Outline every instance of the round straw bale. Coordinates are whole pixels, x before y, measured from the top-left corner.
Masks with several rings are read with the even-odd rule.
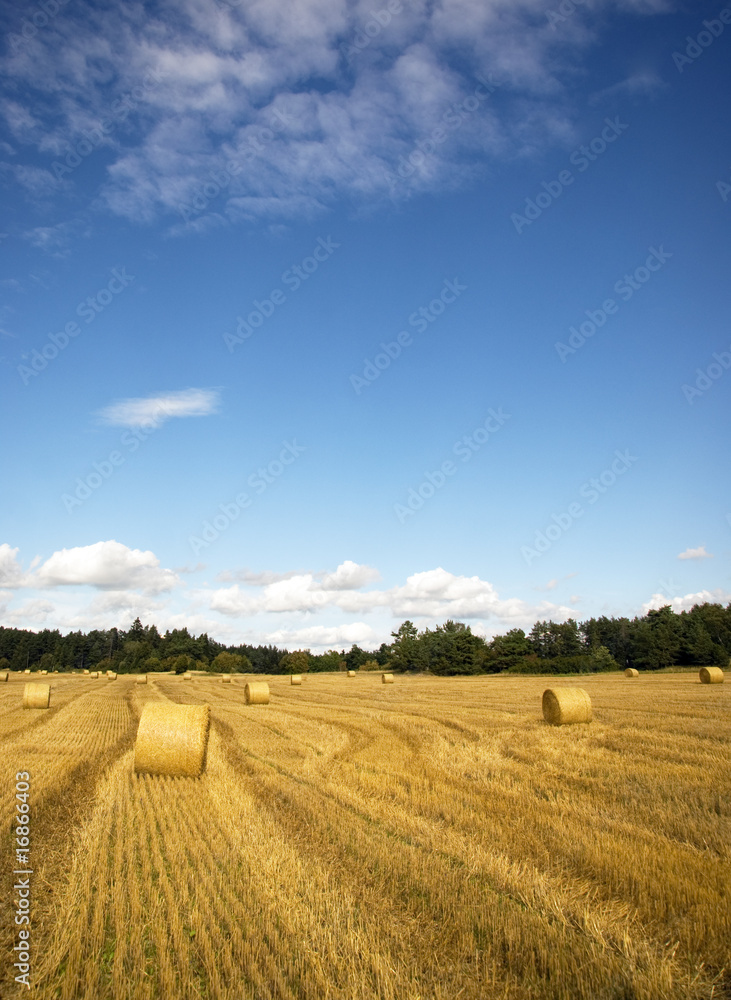
[[[107,673],[107,678],[110,680],[116,680],[117,678],[117,673],[111,671]]]
[[[84,675],[88,675],[90,674],[90,670],[88,669],[83,669],[83,673]]]
[[[388,673],[384,672],[381,676],[382,676],[382,684],[390,684],[394,683],[394,677],[392,673]]]
[[[347,676],[350,677],[354,677],[356,676],[356,672],[353,670],[348,670],[347,672]]]
[[[270,696],[268,682],[248,682],[245,687],[245,699],[247,704],[268,704]]]
[[[47,669],[43,669],[42,671],[41,669],[41,674],[45,676],[46,675],[48,674],[48,670]]]
[[[187,671],[183,674],[183,679],[188,680],[192,679],[192,675],[191,672]]]
[[[99,676],[98,671],[93,671],[89,674],[90,678],[96,679]]]
[[[231,683],[231,676],[228,674],[223,674],[221,678],[222,682],[225,683]]]
[[[301,685],[302,681],[302,676],[298,674],[292,674],[290,680],[291,685]]]
[[[719,667],[704,667],[699,670],[699,675],[701,683],[706,684],[723,683],[724,679],[724,671]]]
[[[150,702],[144,706],[140,719],[135,746],[135,771],[158,775],[195,777],[199,776],[204,764],[208,738],[209,722],[209,705],[181,705],[168,702]]]
[[[147,675],[143,675],[136,678],[135,681],[136,684],[147,684]]]
[[[561,725],[573,723],[591,723],[592,715],[590,696],[585,690],[577,687],[562,687],[544,691],[542,702],[544,720],[555,725]]]
[[[0,673],[0,682],[7,682],[9,678],[9,672],[7,671],[3,671],[1,672]]]
[[[639,676],[639,672],[637,669],[627,667],[624,672],[624,676],[627,678],[633,678]]]
[[[25,684],[23,699],[23,709],[48,709],[50,701],[50,684],[34,682]]]
[[[24,674],[30,674],[31,672],[32,671],[28,668],[23,670]]]

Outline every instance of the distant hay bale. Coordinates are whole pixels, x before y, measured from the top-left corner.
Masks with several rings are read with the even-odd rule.
[[[225,683],[231,683],[231,675],[229,674],[223,674],[221,678],[222,682]]]
[[[88,675],[90,674],[90,670],[88,669],[83,669],[83,673],[84,675]]]
[[[209,730],[209,705],[180,705],[167,702],[150,702],[144,706],[140,719],[135,746],[134,770],[138,773],[172,776],[199,777],[204,764]]]
[[[50,701],[50,684],[33,682],[25,684],[23,699],[23,709],[48,709]]]
[[[188,680],[192,679],[192,675],[190,671],[186,671],[183,675],[183,679]]]
[[[382,676],[382,684],[390,684],[394,683],[394,677],[392,673],[388,673],[384,672],[381,676]]]
[[[701,683],[706,684],[723,683],[724,679],[724,671],[719,667],[704,667],[699,670],[699,675]]]
[[[639,672],[637,669],[627,667],[624,672],[624,676],[627,678],[633,678],[639,676]]]
[[[116,680],[117,678],[117,673],[115,672],[109,671],[108,673],[107,671],[107,676],[108,680]]]
[[[354,677],[356,676],[356,672],[353,670],[348,670],[347,672],[347,676],[350,677]]]
[[[23,671],[25,675],[26,674],[30,674],[31,672],[32,671],[28,668]]]
[[[592,719],[591,701],[589,695],[584,689],[576,687],[563,687],[544,691],[542,701],[543,715],[546,722],[555,725],[562,725],[576,723],[589,723]]]
[[[42,675],[46,675],[48,674],[48,670],[47,669],[44,669],[40,671]]]
[[[291,685],[301,685],[302,681],[302,676],[298,674],[292,674],[290,680]]]
[[[7,682],[9,679],[9,672],[7,671],[3,671],[1,672],[0,673],[0,682]]]
[[[267,682],[248,682],[245,687],[245,699],[247,704],[268,704],[270,696],[269,687]]]
[[[97,671],[93,671],[89,674],[90,678],[94,679],[98,678],[99,675]]]
[[[146,675],[141,675],[143,676],[137,677],[135,679],[135,683],[138,684],[147,684],[148,680]]]

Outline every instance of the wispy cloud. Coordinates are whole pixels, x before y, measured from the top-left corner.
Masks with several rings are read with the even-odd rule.
[[[700,560],[702,559],[713,558],[712,554],[706,552],[704,544],[694,549],[688,548],[677,556],[678,559],[685,560]]]
[[[112,425],[134,428],[151,426],[158,427],[168,419],[176,417],[197,417],[211,415],[217,411],[220,400],[219,390],[191,388],[148,397],[131,398],[120,400],[99,411],[99,415],[103,422]]]

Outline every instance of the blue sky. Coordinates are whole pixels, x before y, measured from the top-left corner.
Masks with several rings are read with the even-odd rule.
[[[486,637],[539,619],[636,614],[668,602],[679,611],[703,600],[731,601],[731,496],[726,445],[731,362],[729,311],[731,148],[726,95],[731,88],[731,8],[657,0],[547,4],[530,0],[358,3],[335,0],[194,0],[154,4],[46,0],[46,5],[4,4],[0,118],[3,488],[0,541],[2,623],[27,628],[127,627],[134,617],[219,638],[313,649],[378,646],[407,617],[422,627],[458,618]]]

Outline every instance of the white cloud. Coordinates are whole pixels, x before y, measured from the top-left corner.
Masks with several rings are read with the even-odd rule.
[[[16,587],[22,585],[23,573],[17,559],[18,548],[11,548],[7,542],[0,544],[0,587]]]
[[[321,583],[323,590],[347,590],[358,589],[369,583],[380,579],[380,573],[375,569],[366,565],[359,565],[352,561],[346,560],[339,565],[334,573],[323,576]]]
[[[713,558],[713,555],[706,552],[704,544],[695,549],[689,548],[677,556],[678,559],[683,560],[697,560],[709,558]]]
[[[131,549],[113,539],[86,546],[60,550],[54,553],[34,574],[34,583],[40,587],[75,586],[87,585],[106,590],[123,590],[138,589],[150,593],[157,593],[169,590],[181,582],[172,570],[160,568],[159,560],[153,552]]]
[[[354,644],[370,648],[380,645],[380,640],[374,630],[364,622],[355,622],[350,624],[337,626],[314,626],[297,629],[285,629],[273,631],[266,634],[263,642],[290,648],[313,648],[323,649],[348,647]]]
[[[219,391],[214,389],[190,389],[174,391],[155,396],[120,400],[101,410],[99,414],[105,423],[133,428],[154,426],[158,427],[166,420],[173,417],[208,416],[217,411],[219,400]]]
[[[677,613],[689,610],[696,604],[711,603],[720,603],[725,605],[731,602],[731,594],[719,588],[713,591],[706,590],[677,597],[669,597],[665,594],[659,593],[652,595],[651,599],[642,605],[642,614],[645,615],[650,609],[656,609],[668,605]]]

